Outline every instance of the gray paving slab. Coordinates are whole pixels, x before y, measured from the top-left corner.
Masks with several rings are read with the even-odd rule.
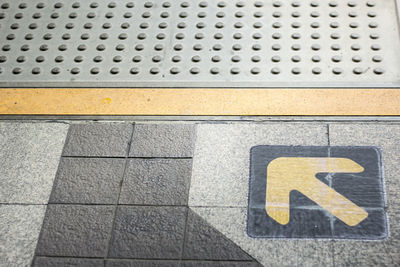
[[[120,186],[123,176],[125,164],[125,159],[97,158],[62,158],[60,164],[49,203],[72,203],[95,204],[113,204],[117,203]]]
[[[62,123],[28,123],[2,122],[0,125],[0,203],[46,204],[49,198],[57,169],[59,160],[67,133],[69,125]]]
[[[103,266],[104,259],[98,259],[76,258],[67,258],[45,257],[36,257],[34,261],[33,267],[55,267],[53,266],[62,267],[82,266],[87,267],[98,267]]]
[[[168,260],[170,261],[162,260],[108,260],[106,263],[106,267],[180,267],[181,265],[180,261]]]
[[[400,217],[396,215],[400,202],[400,181],[398,178],[400,175],[400,170],[398,156],[400,152],[399,148],[400,140],[400,125],[392,124],[374,124],[330,124],[330,141],[331,145],[343,145],[376,146],[381,147],[386,189],[387,207],[390,228],[389,238],[381,242],[353,242],[349,241],[335,242],[334,246],[335,254],[335,264],[342,266],[353,263],[368,266],[384,265],[393,266],[400,264],[399,257],[395,257],[400,253]]]
[[[180,259],[184,235],[184,226],[186,218],[186,208],[182,207],[139,206],[119,206],[117,211],[108,257],[113,258],[153,259]]]
[[[29,266],[32,261],[43,220],[46,208],[45,205],[0,205],[0,266],[8,267],[19,266]]]
[[[262,123],[258,124],[232,123],[230,124],[202,124],[197,126],[197,140],[194,154],[192,176],[189,197],[189,206],[199,215],[214,227],[260,263],[266,266],[291,266],[301,264],[301,260],[308,265],[323,265],[332,266],[332,246],[329,240],[317,242],[317,246],[314,240],[301,240],[257,239],[249,237],[246,232],[246,225],[248,198],[250,158],[250,150],[253,146],[262,145],[281,145],[324,146],[328,145],[327,124],[307,123]]]
[[[332,245],[330,240],[321,240],[317,241],[313,240],[277,239],[256,239],[248,237],[246,233],[246,221],[247,211],[246,207],[240,208],[214,207],[192,207],[191,209],[228,238],[257,260],[261,264],[265,266],[333,266]]]
[[[189,202],[189,206],[228,206],[247,207],[247,200],[249,179],[250,151],[251,147],[258,145],[327,145],[328,141],[326,124],[295,124],[291,123],[285,124],[281,123],[259,124],[231,123],[233,124],[202,124],[197,126],[197,138],[194,156]]]
[[[187,205],[192,164],[192,159],[129,159],[122,187],[119,204],[136,204],[159,205]]]
[[[67,141],[63,152],[63,156],[75,156],[98,157],[126,157],[128,149],[128,144],[130,140],[133,128],[133,124],[123,123],[88,123],[86,124],[72,124],[69,132]]]
[[[49,204],[47,210],[36,251],[36,255],[41,256],[98,257],[105,257],[107,249],[107,244],[112,226],[115,206],[87,205],[59,205]]]
[[[136,124],[130,151],[130,157],[192,157],[195,138],[195,124]]]
[[[234,243],[211,226],[197,214],[190,210],[188,215],[184,248],[183,259],[215,260],[247,260],[251,262],[252,258]]]

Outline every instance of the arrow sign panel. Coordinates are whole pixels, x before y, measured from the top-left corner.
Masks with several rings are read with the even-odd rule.
[[[365,146],[295,146],[273,145],[260,145],[250,148],[250,171],[247,220],[247,235],[253,238],[319,238],[344,239],[381,240],[387,238],[388,234],[385,195],[385,190],[383,182],[383,171],[381,150],[377,147]]]
[[[343,158],[303,157],[280,157],[271,161],[267,168],[266,202],[265,207],[267,214],[276,221],[283,225],[289,223],[290,217],[290,191],[297,190],[328,211],[349,226],[355,226],[368,217],[368,213],[348,199],[327,185],[316,178],[316,173],[359,173],[364,171],[364,168],[351,159]]]

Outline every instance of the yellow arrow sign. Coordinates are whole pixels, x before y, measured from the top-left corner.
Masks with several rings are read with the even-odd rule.
[[[267,214],[276,221],[283,225],[288,224],[290,217],[289,206],[290,204],[289,195],[292,190],[297,190],[315,202],[345,223],[350,226],[355,226],[368,217],[368,213],[348,199],[343,196],[316,178],[315,175],[322,172],[333,173],[359,173],[364,171],[364,168],[352,160],[345,158],[289,157],[282,157],[272,160],[267,168],[266,206],[265,206]]]

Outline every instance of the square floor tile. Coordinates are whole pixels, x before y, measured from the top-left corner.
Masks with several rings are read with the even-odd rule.
[[[192,159],[131,159],[128,164],[121,192],[120,203],[125,204],[140,204],[163,205],[186,205],[187,203],[191,172],[192,163]]]
[[[50,199],[50,203],[73,203],[96,204],[114,204],[117,202],[120,185],[123,175],[125,163],[125,159],[93,158],[62,158],[60,164],[55,183]]]
[[[193,157],[193,152],[195,137],[195,124],[136,124],[134,130],[130,153],[131,157]]]
[[[105,256],[110,233],[112,226],[114,211],[115,207],[111,206],[72,205],[60,205],[50,204],[48,206],[39,241],[37,246],[36,255],[41,256],[101,257]]]
[[[60,158],[69,126],[62,123],[0,123],[0,203],[23,204],[47,204],[49,199]]]
[[[186,208],[180,207],[128,206],[118,206],[110,247],[109,257],[114,258],[151,259],[180,259],[183,242],[185,218],[186,214]]]
[[[133,128],[132,124],[116,123],[96,123],[94,124],[75,124],[71,125],[68,135],[67,141],[63,152],[63,156],[82,156],[105,157],[126,157],[128,146]]]
[[[34,255],[35,249],[44,217],[46,207],[43,205],[0,205],[0,266],[30,266],[32,260]]]

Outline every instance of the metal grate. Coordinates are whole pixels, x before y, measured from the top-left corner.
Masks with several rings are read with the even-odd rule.
[[[78,2],[41,0],[0,0],[0,87],[98,86],[165,87],[355,87],[391,87],[400,85],[400,57],[399,32],[396,1],[392,0],[281,1],[261,0],[192,1],[174,0],[131,1],[127,0],[111,1],[105,0],[83,1]]]

